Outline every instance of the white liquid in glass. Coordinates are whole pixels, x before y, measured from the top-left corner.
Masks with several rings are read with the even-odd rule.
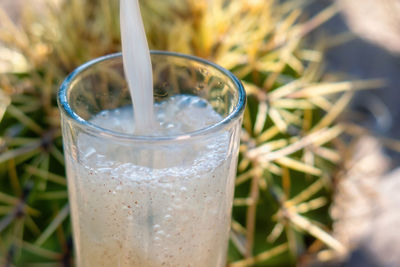
[[[234,155],[228,145],[230,136],[229,132],[220,132],[205,140],[183,145],[173,144],[162,146],[150,151],[146,148],[138,146],[134,148],[108,144],[89,135],[79,135],[77,142],[81,157],[78,165],[71,155],[67,155],[67,165],[73,223],[78,266],[92,267],[111,266],[123,266],[154,267],[161,266],[208,267],[225,266],[234,185],[235,165]],[[197,130],[220,121],[220,115],[216,113],[208,103],[198,97],[179,95],[155,106],[156,116],[163,135]],[[132,112],[130,107],[100,113],[90,121],[102,127],[125,133],[133,132]]]
[[[190,143],[175,144],[166,144],[156,148],[137,144],[133,147],[115,143],[105,143],[103,139],[82,133],[77,136],[77,150],[66,154],[69,193],[78,267],[126,266],[149,267],[167,266],[216,267],[225,265],[236,167],[236,148],[230,147],[232,135],[228,132],[220,131],[208,138]],[[124,68],[134,106],[101,112],[90,121],[98,126],[118,132],[140,135],[159,135],[165,136],[189,133],[217,123],[222,119],[205,100],[194,96],[178,95],[164,102],[154,105],[153,100],[152,70],[149,52],[139,8],[138,0],[120,0],[121,28]]]

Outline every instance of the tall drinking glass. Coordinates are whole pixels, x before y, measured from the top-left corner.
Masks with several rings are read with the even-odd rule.
[[[212,63],[195,57],[174,53],[153,51],[151,55],[153,67],[154,91],[154,101],[158,106],[177,95],[197,96],[196,108],[205,107],[207,102],[198,100],[205,99],[219,115],[218,123],[206,124],[207,118],[194,112],[181,115],[185,118],[195,118],[199,126],[197,130],[166,136],[136,136],[126,129],[133,123],[133,118],[123,111],[132,106],[124,74],[121,54],[115,54],[94,60],[80,67],[65,80],[60,89],[58,99],[61,115],[67,176],[77,267],[122,266],[154,267],[159,266],[188,266],[211,267],[225,265],[230,223],[241,123],[245,102],[245,92],[240,82],[228,71]],[[181,101],[174,109],[179,109],[188,103]]]

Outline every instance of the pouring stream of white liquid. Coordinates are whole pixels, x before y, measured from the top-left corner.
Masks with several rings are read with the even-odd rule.
[[[131,95],[134,110],[135,132],[136,135],[149,135],[155,128],[155,123],[153,107],[153,89],[152,68],[150,54],[143,24],[138,0],[120,0],[120,20],[122,45],[123,61],[125,73]]]

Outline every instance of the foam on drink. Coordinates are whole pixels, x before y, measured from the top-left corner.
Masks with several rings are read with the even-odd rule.
[[[221,132],[203,141],[197,141],[190,145],[170,144],[147,153],[144,161],[140,148],[120,147],[116,151],[115,144],[107,144],[88,135],[79,135],[78,140],[79,154],[83,155],[79,164],[74,165],[72,158],[67,160],[73,164],[69,166],[69,181],[71,203],[80,203],[71,207],[80,220],[73,221],[76,244],[78,266],[138,266],[142,267],[171,266],[177,267],[182,266],[224,266],[233,194],[235,167],[230,159],[232,153],[227,145],[229,136],[228,132]],[[161,125],[161,134],[180,134],[194,131],[218,122],[221,118],[204,99],[192,96],[179,95],[155,106],[157,122]],[[104,111],[90,121],[101,127],[120,132],[129,133],[133,131],[132,111],[130,107],[114,110]],[[140,165],[133,163],[140,161]]]

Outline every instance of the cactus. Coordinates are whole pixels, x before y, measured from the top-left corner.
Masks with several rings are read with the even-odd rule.
[[[212,60],[230,70],[243,81],[249,97],[242,132],[230,246],[228,259],[230,266],[292,266],[299,258],[319,252],[321,256],[345,252],[345,247],[330,235],[330,220],[328,210],[333,187],[331,176],[342,161],[334,141],[343,131],[343,125],[335,121],[349,102],[354,90],[371,86],[365,82],[340,82],[322,71],[324,43],[330,43],[325,38],[312,46],[307,38],[308,33],[336,14],[337,8],[333,5],[308,20],[304,12],[305,1],[297,0],[208,1],[204,0],[147,0],[140,2],[151,49],[168,50],[191,54]],[[0,52],[8,62],[0,78],[0,213],[0,263],[10,266],[26,266],[31,263],[70,266],[73,261],[72,244],[58,111],[55,99],[58,85],[69,72],[87,60],[120,50],[118,0],[72,0],[63,2],[45,1],[38,11],[29,6],[24,8],[19,22],[15,22],[0,8],[0,42],[3,47]]]

